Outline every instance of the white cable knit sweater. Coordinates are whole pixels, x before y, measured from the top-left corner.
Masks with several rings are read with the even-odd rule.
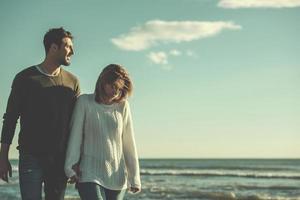
[[[80,182],[94,182],[108,189],[115,190],[120,190],[129,187],[136,187],[141,188],[139,165],[135,142],[130,109],[128,101],[117,103],[111,105],[99,104],[94,100],[95,94],[88,94],[86,95],[81,95],[78,99],[75,106],[71,123],[71,131],[67,150],[65,166],[65,172],[68,178],[76,174],[71,167],[80,160],[80,167],[81,173]]]

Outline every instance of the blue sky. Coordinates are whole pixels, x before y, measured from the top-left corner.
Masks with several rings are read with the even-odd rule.
[[[119,63],[127,68],[134,82],[134,94],[130,99],[134,120],[137,144],[140,157],[147,158],[159,157],[166,158],[300,158],[300,128],[299,124],[300,114],[300,39],[300,0],[292,0],[169,0],[91,1],[68,0],[38,1],[34,0],[22,1],[13,0],[9,1],[1,0],[0,5],[0,22],[1,26],[0,49],[0,88],[1,92],[0,113],[4,114],[12,80],[16,73],[29,66],[40,63],[44,57],[44,51],[42,43],[43,35],[49,28],[62,26],[73,33],[75,50],[71,66],[66,68],[79,77],[83,94],[93,92],[96,80],[103,67],[111,63]],[[10,153],[12,157],[17,157],[16,145],[18,132],[16,132],[13,146]]]

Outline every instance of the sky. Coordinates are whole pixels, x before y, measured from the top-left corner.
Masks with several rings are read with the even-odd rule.
[[[75,37],[73,42],[75,52],[71,65],[64,68],[76,75],[80,81],[82,93],[92,93],[99,74],[107,64],[116,63],[123,65],[129,72],[134,84],[134,92],[129,101],[131,105],[138,153],[141,158],[300,158],[300,152],[300,39],[300,0],[140,0],[118,1],[84,0],[29,0],[25,1],[9,0],[0,0],[0,56],[0,89],[1,93],[0,106],[0,115],[4,115],[12,81],[16,73],[30,66],[39,64],[44,58],[43,36],[49,28],[63,27],[71,32]],[[10,152],[10,158],[18,158],[18,152],[16,148],[18,135],[18,126]]]

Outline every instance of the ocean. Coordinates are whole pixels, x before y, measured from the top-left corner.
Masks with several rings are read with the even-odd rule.
[[[142,192],[136,195],[127,194],[125,199],[130,200],[135,200],[139,199],[144,200],[164,199],[177,200],[181,199],[196,200],[300,200],[300,159],[140,159],[142,185],[143,187]],[[18,181],[18,160],[12,160],[13,176],[8,184],[0,180],[0,200],[15,200],[20,199],[20,195]],[[66,193],[66,199],[79,199],[78,194],[73,185],[68,185]]]

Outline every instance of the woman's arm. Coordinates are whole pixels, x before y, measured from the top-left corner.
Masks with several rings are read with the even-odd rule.
[[[71,177],[78,175],[76,171],[73,166],[77,164],[79,161],[81,153],[81,146],[83,143],[83,131],[85,115],[85,95],[79,97],[75,105],[75,106],[70,124],[70,133],[67,150],[66,154],[65,169],[66,176],[70,178]]]
[[[126,100],[125,105],[124,116],[124,126],[122,138],[123,140],[123,151],[127,170],[128,174],[128,186],[131,191],[131,188],[139,189],[138,192],[141,187],[140,174],[138,156],[136,147],[135,142],[133,126],[130,108],[129,104]],[[133,191],[137,192],[136,190]]]

